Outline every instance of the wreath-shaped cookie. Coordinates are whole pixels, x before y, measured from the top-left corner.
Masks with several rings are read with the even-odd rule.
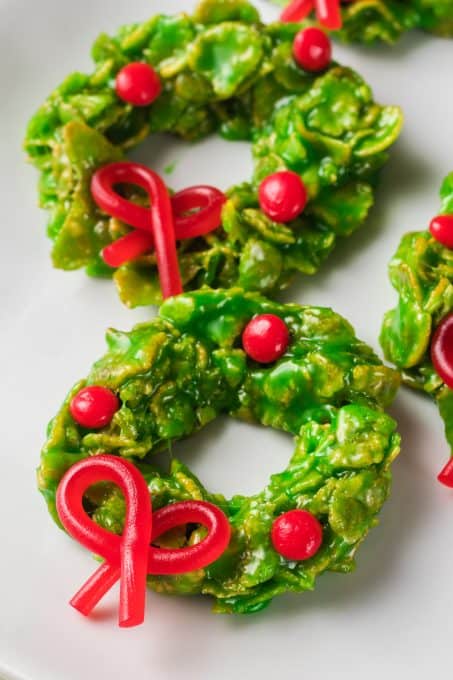
[[[261,24],[257,11],[246,0],[202,1],[193,15],[157,16],[144,23],[125,26],[113,37],[102,34],[92,48],[95,70],[91,75],[72,73],[50,96],[29,123],[25,145],[30,158],[41,172],[39,187],[41,205],[51,213],[47,231],[54,243],[52,254],[54,266],[67,270],[85,267],[90,275],[114,277],[122,301],[131,306],[155,303],[161,299],[154,253],[144,254],[113,269],[100,258],[104,248],[128,232],[130,227],[101,210],[91,196],[90,183],[95,172],[106,164],[124,159],[125,153],[152,133],[168,132],[193,141],[217,131],[228,140],[246,139],[251,142],[255,168],[251,181],[229,189],[218,230],[179,242],[178,257],[184,289],[238,286],[271,294],[287,286],[296,273],[313,274],[332,250],[338,238],[349,235],[363,223],[371,207],[378,172],[387,159],[387,151],[398,135],[402,120],[399,108],[375,104],[369,87],[356,72],[330,61],[330,46],[315,34],[316,59],[308,44],[297,35],[299,27],[292,24]],[[275,173],[288,170],[295,174],[306,195],[292,216],[264,210],[259,194],[262,182]],[[154,67],[154,79],[147,80],[149,99],[124,82],[125,68],[138,64]],[[141,202],[143,195],[135,193],[129,198]]]
[[[381,333],[381,343],[386,357],[401,369],[404,381],[409,386],[425,391],[436,400],[445,424],[446,435],[449,443],[453,449],[453,173],[445,178],[441,188],[441,214],[433,219],[429,230],[409,233],[404,236],[390,264],[390,280],[399,295],[398,306],[386,314]],[[453,486],[453,466],[449,465],[449,478],[444,476],[443,480]]]
[[[145,478],[154,508],[161,509],[182,501],[208,501],[226,514],[232,530],[228,550],[208,567],[177,576],[149,576],[148,585],[160,592],[186,594],[204,593],[215,598],[215,611],[247,613],[262,609],[277,593],[313,589],[316,577],[327,569],[346,573],[353,569],[355,551],[373,525],[388,494],[391,479],[390,466],[400,447],[394,421],[382,411],[391,401],[400,381],[397,373],[383,365],[368,346],[356,338],[350,325],[330,309],[272,302],[254,293],[205,289],[168,299],[161,307],[159,317],[126,333],[110,330],[107,335],[108,353],[95,363],[87,379],[76,385],[51,424],[39,471],[39,486],[55,519],[56,490],[64,474],[83,459],[95,460],[101,452],[132,461]],[[153,467],[153,454],[177,440],[191,435],[221,414],[283,430],[294,436],[295,447],[286,470],[272,476],[266,488],[252,497],[236,496],[229,500],[207,491],[186,466],[173,459],[169,472],[164,474]],[[83,504],[99,527],[120,535],[123,529],[126,502],[118,488],[106,484],[88,489]],[[306,554],[289,550],[281,524],[294,510],[302,511],[320,532]],[[193,524],[161,539],[160,547],[179,547],[197,544],[205,533]]]
[[[316,10],[318,20],[328,28],[336,31],[341,40],[348,43],[352,42],[371,43],[381,41],[392,44],[405,32],[412,29],[421,29],[445,37],[453,37],[453,0],[312,0],[291,0],[274,0],[279,4],[286,7],[282,15],[283,21],[300,22],[310,16],[312,11]]]

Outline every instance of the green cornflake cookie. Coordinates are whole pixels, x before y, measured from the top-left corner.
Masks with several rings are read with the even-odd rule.
[[[112,330],[107,333],[108,353],[94,365],[87,379],[77,384],[50,425],[38,472],[39,486],[56,520],[55,493],[62,475],[78,460],[105,452],[131,459],[145,476],[155,509],[183,499],[208,500],[226,512],[232,527],[232,540],[224,556],[205,569],[180,576],[149,577],[149,586],[159,592],[178,594],[206,594],[214,597],[216,612],[252,613],[265,607],[276,594],[313,589],[317,576],[325,571],[350,572],[354,567],[354,554],[371,527],[377,525],[377,516],[389,492],[391,480],[390,467],[400,448],[394,421],[382,411],[389,405],[399,384],[399,374],[384,365],[367,345],[357,339],[350,324],[330,309],[271,302],[255,293],[204,289],[169,299],[161,308],[159,318],[136,326],[129,334]],[[173,458],[168,474],[153,467],[153,453],[170,448],[173,441],[190,436],[221,414],[291,433],[295,447],[286,470],[272,476],[264,490],[250,497],[237,495],[229,500],[206,490],[189,469]],[[323,528],[323,545],[317,554],[306,561],[288,561],[274,550],[269,533],[274,519],[293,508],[305,509],[317,517]],[[252,317],[262,313],[278,315],[290,330],[290,343],[285,354],[275,363],[264,365],[252,361],[242,349],[241,334]],[[113,391],[122,405],[106,428],[94,431],[82,428],[72,418],[69,407],[72,397],[85,385],[101,385]],[[90,489],[85,506],[98,525],[118,534],[122,532],[125,504],[119,490],[106,484]],[[200,541],[202,530],[188,527],[172,533],[162,545],[178,547]]]
[[[398,306],[386,314],[381,333],[381,342],[386,358],[402,369],[404,382],[411,387],[423,390],[429,394],[436,400],[445,423],[446,433],[449,444],[453,449],[453,391],[448,388],[434,369],[430,355],[430,346],[433,335],[441,320],[453,310],[453,251],[436,240],[429,231],[407,233],[403,238],[396,253],[390,263],[389,271],[391,283],[399,295]],[[453,214],[453,173],[445,178],[441,188],[441,214]]]
[[[350,0],[342,5],[343,28],[337,33],[342,41],[349,43],[353,42],[370,43],[381,41],[391,44],[397,41],[404,32],[413,29],[420,29],[431,32],[444,37],[453,37],[453,0]],[[289,4],[288,0],[273,0],[283,7]]]
[[[41,206],[50,212],[48,233],[53,242],[52,260],[56,267],[69,270],[85,267],[89,275],[114,277],[122,301],[130,306],[160,303],[160,290],[154,255],[144,256],[113,271],[100,258],[101,249],[128,231],[128,226],[102,213],[92,201],[89,188],[91,175],[102,165],[118,160],[152,133],[168,132],[193,142],[216,132],[228,140],[250,140],[255,167],[251,181],[229,188],[221,228],[209,235],[181,242],[178,253],[184,289],[237,286],[271,295],[288,286],[295,273],[313,274],[333,249],[338,238],[351,234],[364,222],[371,207],[378,172],[387,159],[387,151],[399,134],[403,118],[398,107],[376,105],[369,87],[353,70],[334,63],[322,74],[308,73],[296,65],[292,55],[292,42],[299,27],[289,24],[263,25],[255,8],[244,0],[203,0],[192,15],[156,16],[141,24],[128,24],[113,37],[102,34],[92,48],[95,70],[91,75],[72,73],[50,96],[29,123],[25,143],[29,157],[41,173],[39,188]],[[271,221],[259,208],[257,191],[260,181],[273,172],[287,168],[298,173],[308,188],[309,202],[302,216],[285,225]],[[137,61],[149,62],[157,71],[163,84],[163,93],[152,105],[137,109],[119,99],[115,92],[115,76],[124,65]]]

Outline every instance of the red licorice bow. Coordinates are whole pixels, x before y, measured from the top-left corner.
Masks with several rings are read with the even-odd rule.
[[[318,20],[321,25],[330,30],[339,30],[342,25],[342,20],[340,6],[342,0],[292,0],[286,8],[282,12],[280,18],[281,22],[298,22],[303,21],[314,9]]]
[[[157,256],[162,292],[164,297],[182,292],[182,288],[177,260],[175,239],[180,240],[201,236],[218,228],[221,222],[221,211],[226,198],[224,194],[214,187],[202,185],[187,188],[170,197],[163,181],[157,174],[145,166],[135,163],[124,162],[109,164],[99,169],[92,177],[91,190],[94,200],[102,210],[136,228],[104,249],[102,254],[106,263],[113,267],[117,267],[155,248]],[[113,188],[120,183],[135,184],[148,191],[151,204],[150,208],[140,206],[122,197]]]
[[[221,556],[229,544],[231,530],[227,517],[217,506],[201,501],[184,501],[169,505],[153,513],[150,495],[145,479],[130,461],[109,455],[100,455],[80,461],[70,468],[61,481],[57,491],[57,511],[63,525],[70,535],[92,552],[104,558],[105,562],[98,568],[71,600],[71,605],[83,614],[87,616],[109,589],[120,579],[119,626],[124,627],[139,625],[144,619],[146,584],[146,574],[172,575],[185,573],[206,567]],[[120,487],[126,499],[127,510],[123,535],[119,536],[108,531],[94,523],[85,512],[82,501],[84,492],[93,484],[110,481]],[[153,547],[150,543],[171,529],[191,523],[201,524],[209,530],[207,535],[199,544],[179,549],[166,549]]]

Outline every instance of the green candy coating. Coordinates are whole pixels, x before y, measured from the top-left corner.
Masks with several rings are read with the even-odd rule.
[[[373,203],[378,172],[387,160],[387,151],[399,134],[403,118],[398,107],[376,105],[369,87],[354,71],[334,63],[322,74],[307,73],[296,65],[291,53],[297,26],[279,23],[263,25],[255,8],[243,0],[203,0],[192,15],[156,16],[145,22],[122,27],[113,38],[102,33],[91,50],[96,70],[90,75],[72,73],[48,98],[28,124],[25,147],[30,159],[41,172],[39,191],[41,206],[50,212],[48,233],[53,242],[52,261],[56,267],[68,270],[84,267],[91,276],[113,276],[122,301],[130,306],[157,304],[161,299],[154,253],[112,270],[103,263],[99,251],[128,231],[128,226],[100,211],[92,200],[89,187],[92,174],[102,165],[121,159],[150,134],[168,132],[192,142],[215,132],[230,140],[245,139],[251,142],[255,168],[251,181],[229,189],[220,229],[206,236],[179,243],[178,254],[184,288],[239,286],[271,295],[288,286],[296,273],[314,274],[333,249],[338,238],[349,235],[363,224]],[[309,201],[304,213],[288,225],[274,223],[259,209],[258,183],[272,172],[288,168],[300,174],[308,189]],[[158,72],[164,88],[160,97],[149,107],[135,108],[121,101],[115,93],[115,75],[125,64],[135,61],[149,62]],[[143,196],[128,195],[132,200],[143,201]]]
[[[180,594],[206,593],[214,598],[217,612],[249,613],[260,610],[279,592],[312,590],[317,576],[327,570],[350,572],[354,566],[354,554],[367,533],[377,522],[377,516],[389,493],[391,478],[390,467],[400,448],[394,421],[382,411],[390,404],[400,381],[397,373],[382,364],[370,348],[356,338],[350,325],[330,309],[272,302],[254,293],[204,289],[165,301],[157,319],[138,325],[129,334],[111,330],[107,334],[108,352],[95,363],[87,379],[76,385],[51,423],[38,474],[39,486],[56,521],[55,493],[63,473],[78,460],[104,452],[132,459],[148,482],[154,509],[185,499],[205,499],[218,505],[227,515],[232,527],[232,541],[226,553],[209,568],[177,577],[149,577],[149,586],[160,592]],[[172,442],[191,435],[222,414],[286,431],[294,437],[295,447],[286,470],[272,476],[264,490],[250,497],[237,495],[230,499],[210,493],[186,467],[173,458],[169,472],[163,473],[153,465],[153,453],[170,448]],[[272,520],[292,508],[306,508],[322,522],[324,538],[321,550],[307,562],[290,562],[275,552],[270,540]],[[241,333],[251,317],[264,312],[279,315],[288,326],[292,338],[286,354],[274,364],[264,366],[249,360],[241,346]],[[75,423],[68,408],[72,396],[85,384],[100,384],[114,391],[122,402],[110,425],[99,431],[88,431]],[[124,500],[117,488],[101,484],[88,491],[85,505],[96,522],[110,531],[121,533],[124,519]],[[165,545],[179,546],[200,541],[202,531],[181,529],[166,537]]]
[[[394,363],[402,371],[404,382],[411,387],[425,391],[436,400],[445,423],[447,439],[453,450],[453,391],[448,388],[434,369],[430,355],[430,346],[433,335],[441,320],[453,310],[453,251],[440,243],[427,231],[407,233],[402,239],[389,267],[390,280],[399,297],[397,307],[385,314],[380,339],[386,358]],[[445,178],[441,188],[441,214],[453,214],[453,172]]]

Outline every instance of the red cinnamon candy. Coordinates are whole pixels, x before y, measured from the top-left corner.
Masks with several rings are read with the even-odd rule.
[[[453,214],[442,214],[444,215],[439,215],[432,219],[429,229],[431,234],[436,240],[449,249],[453,249]]]
[[[153,514],[150,494],[145,480],[137,468],[127,460],[112,455],[99,455],[82,460],[71,467],[62,479],[57,491],[56,505],[59,517],[67,532],[85,547],[105,560],[71,600],[71,605],[83,614],[88,615],[100,600],[116,582],[120,580],[119,626],[129,627],[141,624],[144,619],[147,574],[164,575],[180,574],[203,568],[215,561],[223,554],[229,543],[231,530],[227,517],[217,506],[203,501],[185,501],[166,506]],[[87,515],[83,506],[83,496],[88,487],[105,480],[120,487],[126,499],[126,517],[122,537],[114,534],[99,526]],[[171,529],[191,523],[201,524],[208,529],[208,535],[199,543],[189,547],[177,549],[166,549],[153,547],[150,543]]]

